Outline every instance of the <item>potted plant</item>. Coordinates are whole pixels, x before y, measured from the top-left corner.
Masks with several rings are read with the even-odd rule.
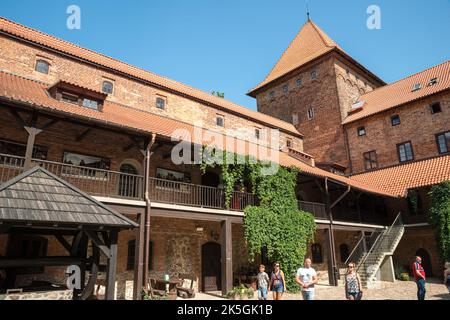
[[[254,296],[254,291],[252,288],[248,288],[244,285],[242,284],[239,286],[235,287],[230,291],[227,293],[226,297],[227,299],[236,300],[245,300],[252,299]]]

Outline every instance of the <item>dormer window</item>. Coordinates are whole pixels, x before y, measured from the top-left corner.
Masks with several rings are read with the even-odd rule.
[[[84,98],[83,101],[83,107],[89,108],[91,109],[98,110],[98,102],[95,100],[90,99],[86,98]]]
[[[61,101],[68,102],[66,103],[78,104],[79,102],[79,97],[76,95],[64,92],[62,92],[61,95]]]
[[[422,85],[421,83],[417,83],[413,85],[412,92],[417,91],[421,89],[422,89]]]
[[[94,90],[61,80],[57,83],[48,89],[49,94],[55,99],[63,102],[72,104],[76,105],[80,107],[88,108],[93,110],[102,111],[103,105],[107,95],[99,91]]]
[[[48,74],[49,73],[49,69],[50,65],[47,61],[41,59],[36,61],[35,69],[36,71],[44,74]]]
[[[113,88],[114,86],[112,82],[110,81],[105,81],[107,80],[103,81],[102,88],[102,92],[106,94],[112,94],[113,92]]]

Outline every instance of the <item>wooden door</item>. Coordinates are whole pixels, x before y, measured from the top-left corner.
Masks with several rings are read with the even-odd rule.
[[[221,245],[217,243],[213,242],[209,242],[202,246],[202,292],[213,291],[221,291]]]

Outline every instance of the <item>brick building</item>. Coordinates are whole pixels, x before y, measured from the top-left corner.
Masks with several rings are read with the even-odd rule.
[[[450,141],[450,60],[388,85],[348,55],[313,22],[308,20],[263,81],[250,91],[249,95],[256,98],[259,111],[292,122],[304,135],[304,147],[315,159],[316,165],[328,170],[341,173],[390,191],[405,199],[388,204],[391,211],[402,211],[407,225],[407,231],[395,256],[399,266],[403,267],[414,253],[425,255],[430,272],[442,269],[438,258],[433,233],[426,222],[428,192],[431,185],[448,179],[449,166],[448,159]],[[420,206],[418,212],[412,212],[407,194],[417,195]]]
[[[359,95],[386,84],[350,57],[309,20],[266,81],[251,93],[258,98],[258,113],[196,89],[1,18],[0,27],[0,184],[35,166],[41,166],[139,225],[136,229],[121,231],[118,236],[117,251],[116,298],[139,298],[141,289],[151,279],[190,273],[197,291],[226,291],[249,274],[249,268],[254,268],[247,258],[242,226],[245,206],[258,203],[250,190],[237,190],[233,193],[230,207],[225,207],[218,169],[202,174],[198,164],[174,164],[170,155],[180,140],[196,146],[215,145],[221,140],[232,138],[233,146],[243,142],[247,145],[242,152],[265,160],[268,153],[277,153],[276,162],[285,167],[297,166],[300,170],[297,192],[300,209],[314,213],[318,229],[315,243],[311,245],[309,254],[313,257],[323,279],[336,284],[340,267],[349,259],[369,259],[367,249],[361,257],[355,257],[356,249],[374,246],[382,241],[387,232],[397,232],[391,236],[395,241],[385,244],[395,249],[403,234],[403,225],[389,228],[405,205],[406,185],[398,190],[387,184],[358,176],[348,177],[321,168],[343,171],[350,169],[349,151],[342,122]],[[35,280],[63,283],[66,276],[61,266],[46,266],[44,270],[25,273],[14,271],[13,287],[22,287]],[[47,235],[35,235],[34,242],[39,248],[37,255],[60,256],[66,254],[66,241]],[[8,223],[2,221],[5,227],[0,228],[0,255],[7,258],[16,242],[26,247],[30,239],[8,234]],[[382,258],[375,271],[383,278],[392,278],[392,255],[379,252]],[[439,171],[432,183],[450,178],[450,171]],[[278,145],[272,146],[270,129],[279,131]],[[199,140],[189,140],[185,136],[201,132]],[[421,178],[416,188],[425,187],[430,183]],[[266,152],[253,153],[255,146],[263,146]],[[307,49],[302,46],[303,36],[309,39]],[[297,104],[299,97],[306,97],[299,110]],[[264,114],[272,112],[283,120]],[[263,251],[257,261],[265,261]],[[176,130],[184,130],[182,134],[173,135]],[[297,56],[303,57],[301,61],[295,62]],[[331,150],[330,141],[334,143],[335,149]],[[84,291],[93,290],[87,285]]]

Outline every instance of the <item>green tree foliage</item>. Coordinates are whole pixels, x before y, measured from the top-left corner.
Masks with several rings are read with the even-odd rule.
[[[429,212],[429,221],[435,231],[441,259],[444,261],[450,261],[450,180],[437,185],[433,186],[429,194],[431,200]]]

